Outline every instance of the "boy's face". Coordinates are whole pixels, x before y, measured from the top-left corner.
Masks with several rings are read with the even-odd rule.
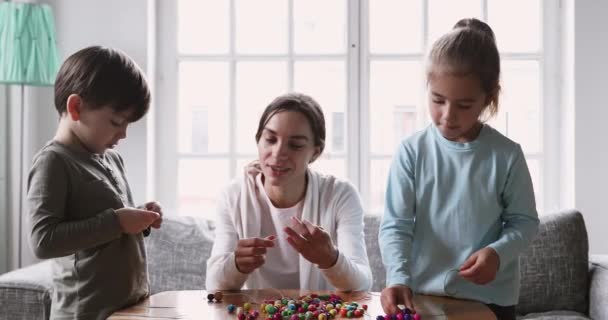
[[[117,112],[107,105],[98,109],[80,108],[80,119],[75,122],[74,131],[80,141],[87,150],[93,153],[102,154],[106,149],[115,147],[121,139],[125,139],[127,127],[131,123],[128,121],[134,108],[129,108],[127,111]]]

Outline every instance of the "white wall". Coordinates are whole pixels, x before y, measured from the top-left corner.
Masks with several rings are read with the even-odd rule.
[[[605,33],[608,28],[608,20],[606,16],[608,12],[608,1],[573,1],[574,5],[574,26],[575,30],[574,45],[574,93],[573,97],[574,113],[574,206],[584,214],[589,235],[591,253],[608,254],[608,238],[605,233],[608,226],[608,209],[605,202],[608,197],[608,136],[605,129],[608,119],[608,106],[606,102],[606,94],[608,87],[608,64],[605,59],[608,55],[608,38]]]
[[[8,269],[8,242],[6,238],[8,234],[7,219],[8,215],[7,196],[7,187],[8,179],[6,170],[8,161],[6,148],[8,143],[7,136],[7,125],[5,127],[7,114],[6,101],[6,86],[0,84],[0,274],[6,272]]]

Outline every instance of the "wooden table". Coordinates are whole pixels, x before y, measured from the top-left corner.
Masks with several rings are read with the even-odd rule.
[[[202,290],[192,291],[172,291],[155,294],[138,304],[116,312],[108,319],[115,320],[179,319],[204,319],[208,320],[231,319],[236,319],[236,314],[228,314],[227,309],[228,304],[234,304],[241,307],[245,302],[254,302],[259,303],[269,299],[276,300],[284,296],[296,299],[302,296],[312,293],[322,294],[327,292],[300,290],[283,290],[266,289],[260,290],[225,291],[223,300],[219,303],[215,302],[211,303],[207,301],[207,292]],[[433,319],[466,320],[492,320],[497,319],[488,307],[478,302],[433,296],[417,295],[414,300],[418,312],[423,320]],[[380,292],[357,292],[349,293],[335,292],[345,301],[354,301],[360,304],[365,304],[369,305],[367,314],[360,319],[370,319],[375,320],[377,315],[384,314],[380,302]],[[259,310],[259,304],[254,304],[253,309]],[[259,319],[266,319],[260,315]],[[339,315],[336,319],[342,319]]]

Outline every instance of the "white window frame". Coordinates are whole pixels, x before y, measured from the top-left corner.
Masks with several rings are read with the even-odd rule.
[[[177,1],[166,1],[156,0],[157,41],[156,46],[157,57],[156,98],[156,113],[154,137],[157,145],[155,153],[153,185],[149,185],[150,195],[160,200],[169,212],[177,212],[177,166],[179,157],[190,157],[211,159],[229,157],[230,176],[234,177],[237,158],[235,135],[236,118],[230,119],[231,142],[229,152],[225,154],[191,155],[179,155],[177,141],[178,60],[201,59],[226,61],[223,55],[183,55],[179,59],[177,47]],[[369,138],[369,91],[370,59],[404,59],[418,61],[424,57],[424,51],[428,46],[428,0],[422,0],[423,14],[423,52],[414,54],[369,54],[367,49],[369,44],[368,19],[369,0],[348,0],[347,31],[348,48],[346,62],[347,71],[346,142],[347,178],[359,189],[364,204],[370,204],[370,161],[372,157]],[[533,154],[526,153],[527,159],[539,159],[543,186],[542,199],[536,199],[540,211],[546,209],[553,210],[559,208],[559,170],[560,166],[559,153],[560,146],[559,135],[561,97],[560,93],[561,61],[560,51],[561,39],[561,0],[541,0],[541,31],[542,43],[537,54],[501,54],[501,59],[534,59],[540,62],[541,87],[540,100],[543,130],[541,136],[542,152]],[[293,0],[288,0],[289,34],[288,53],[284,55],[252,56],[235,54],[235,25],[234,12],[235,0],[225,0],[230,2],[231,38],[229,55],[231,92],[235,93],[236,61],[258,60],[262,61],[283,57],[288,59],[288,90],[293,89]],[[342,59],[345,55],[297,55],[298,59],[304,58],[329,60],[338,58]],[[487,20],[487,0],[480,0],[483,20]],[[231,95],[229,103],[232,115],[235,110],[235,96]],[[419,117],[423,126],[428,120],[424,117]],[[426,90],[422,82],[420,90]],[[375,215],[380,212],[368,212]],[[218,191],[223,187],[218,185]]]

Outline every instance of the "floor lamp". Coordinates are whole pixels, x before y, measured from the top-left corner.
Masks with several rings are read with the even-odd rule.
[[[25,85],[40,86],[52,86],[59,66],[56,43],[54,20],[51,8],[47,5],[36,3],[2,2],[0,6],[0,84],[15,85],[20,85],[21,102],[20,111],[20,144],[18,170],[18,202],[18,218],[19,222],[18,239],[18,267],[22,266],[22,239],[24,184],[24,147],[25,121],[25,110],[24,95]]]

